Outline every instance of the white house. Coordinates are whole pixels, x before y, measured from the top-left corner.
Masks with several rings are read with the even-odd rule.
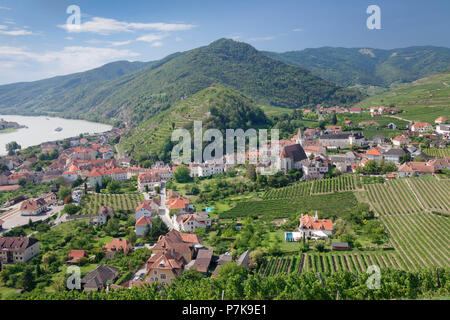
[[[155,199],[151,199],[149,200],[144,200],[136,209],[135,219],[137,220],[144,216],[150,218],[154,218],[159,208],[159,200]]]
[[[148,173],[146,174],[142,174],[138,176],[138,190],[141,192],[150,192],[154,192],[155,188],[157,187],[161,187],[161,178],[159,174],[155,173]]]
[[[414,123],[411,127],[411,131],[416,132],[424,133],[429,131],[433,131],[433,127],[428,123],[424,122],[416,122],[418,123]]]
[[[211,220],[206,212],[199,213],[181,213],[173,215],[172,219],[174,226],[177,231],[194,232],[198,228],[203,228],[211,226]]]
[[[152,221],[149,217],[145,216],[142,216],[136,221],[135,226],[135,232],[137,237],[142,237],[145,233],[146,231],[151,229],[152,227]]]
[[[301,233],[301,237],[314,238],[326,238],[334,233],[333,222],[329,219],[319,219],[317,213],[314,217],[307,215],[309,214],[302,215],[300,219],[299,232]]]

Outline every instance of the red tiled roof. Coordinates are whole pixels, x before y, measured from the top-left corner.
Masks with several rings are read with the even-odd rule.
[[[307,213],[300,218],[300,223],[301,227],[304,227],[308,229],[332,231],[333,229],[333,224],[331,220],[329,219],[315,219],[314,217],[310,216]]]
[[[143,226],[152,225],[152,221],[149,217],[145,216],[143,216],[137,220],[135,226]]]

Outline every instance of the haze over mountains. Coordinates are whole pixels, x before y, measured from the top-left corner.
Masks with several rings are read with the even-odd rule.
[[[438,72],[450,71],[450,49],[445,47],[423,46],[411,47],[387,50],[367,48],[340,48],[326,47],[287,52],[283,53],[264,52],[269,56],[289,64],[303,67],[325,79],[345,86],[366,85],[388,87],[392,84],[410,82]]]
[[[216,85],[238,91],[257,104],[294,108],[311,106],[320,103],[326,105],[352,105],[362,100],[366,96],[358,90],[346,86],[363,85],[388,86],[394,83],[411,81],[430,74],[447,70],[450,65],[450,49],[437,47],[415,47],[389,50],[369,49],[323,48],[283,53],[263,52],[257,50],[248,44],[227,39],[220,39],[207,46],[171,55],[161,60],[146,63],[121,61],[108,64],[90,71],[27,83],[18,83],[0,86],[0,113],[32,115],[42,114],[111,122],[126,121],[137,124],[149,119],[170,108],[179,101],[195,94],[206,88]]]
[[[23,83],[0,86],[0,112],[28,114],[57,114],[63,116],[82,117],[94,120],[103,120],[111,118],[140,122],[163,110],[168,109],[173,103],[181,98],[191,95],[214,84],[218,84],[240,91],[259,103],[293,108],[320,103],[331,104],[352,104],[362,99],[363,95],[356,90],[347,89],[337,84],[322,79],[304,68],[293,66],[271,58],[247,44],[221,38],[207,46],[169,56],[159,61],[146,65],[132,64],[133,67],[142,67],[132,73],[127,63],[113,64],[89,72],[104,72],[110,68],[119,69],[125,74],[119,77],[114,76],[107,80],[103,77],[84,77],[80,74],[28,83]]]

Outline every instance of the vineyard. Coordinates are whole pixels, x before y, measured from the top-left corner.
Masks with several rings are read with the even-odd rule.
[[[427,155],[434,158],[439,158],[450,157],[450,148],[427,148],[422,151]]]
[[[261,216],[268,219],[273,219],[289,217],[300,212],[314,211],[318,211],[323,214],[329,216],[338,216],[352,209],[357,204],[357,200],[352,192],[343,192],[321,195],[306,196],[293,199],[264,200],[260,201],[246,201],[238,202],[234,208],[219,214],[219,218],[234,218],[255,215]]]
[[[356,189],[356,183],[357,175],[343,175],[335,178],[331,178],[315,180],[308,182],[301,182],[285,187],[278,189],[273,189],[268,191],[264,194],[263,198],[267,200],[284,199],[292,199],[310,195],[326,194],[330,193],[339,192],[352,191]]]
[[[101,206],[108,206],[112,207],[114,211],[122,210],[128,213],[134,213],[136,208],[144,199],[143,194],[88,194],[83,196],[80,205],[81,209],[80,214],[88,215],[91,214],[96,214]]]
[[[383,184],[377,184],[365,185],[368,199],[377,214],[388,230],[392,244],[396,250],[401,264],[406,268],[412,270],[434,266],[448,266],[450,262],[450,220],[445,214],[450,212],[450,207],[448,199],[450,199],[450,183],[446,181],[439,181],[436,179],[412,178],[410,179],[402,179],[389,181]]]
[[[403,267],[396,254],[391,252],[349,253],[305,253],[300,256],[274,257],[267,258],[260,266],[258,272],[262,276],[270,276],[278,274],[295,274],[299,275],[303,272],[312,271],[326,273],[324,274],[342,271],[348,271],[356,273],[365,273],[369,265],[375,265],[381,268],[394,268],[398,269]]]

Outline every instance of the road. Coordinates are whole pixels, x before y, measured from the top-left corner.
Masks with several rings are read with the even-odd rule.
[[[169,210],[165,203],[166,201],[166,190],[164,187],[160,192],[160,209],[164,210],[163,213],[158,212],[158,214],[161,219],[164,223],[169,229],[170,230],[174,229],[174,226],[171,219],[169,214]],[[150,199],[150,195],[147,193],[143,193],[145,199],[148,200]]]
[[[20,215],[20,203],[10,207],[11,210],[7,212],[3,215],[0,218],[4,221],[3,225],[3,229],[0,233],[6,232],[16,227],[22,226],[28,224],[30,218],[34,222],[44,220],[54,215],[58,215],[64,206],[54,206],[50,207],[51,210],[44,214],[39,215],[35,216],[24,216]]]

